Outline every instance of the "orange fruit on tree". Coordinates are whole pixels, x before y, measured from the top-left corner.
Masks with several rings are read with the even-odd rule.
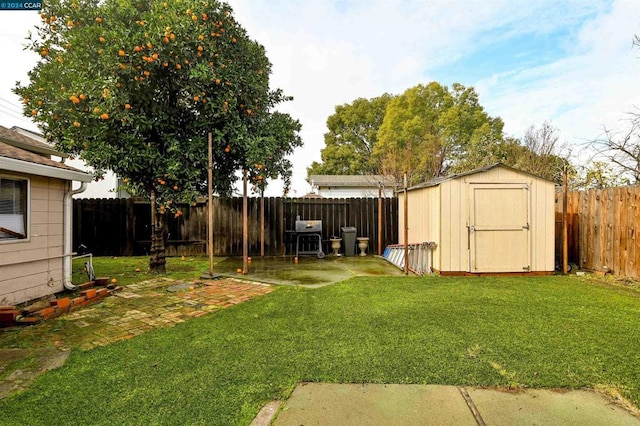
[[[202,51],[204,50],[203,46],[199,45],[197,48],[198,51]]]
[[[168,62],[164,62],[163,65],[164,67],[168,67],[169,63],[168,65]]]
[[[134,52],[140,52],[141,49],[143,49],[139,46],[137,44],[134,48]]]
[[[86,95],[84,94],[80,94],[79,97],[81,100],[85,100],[86,99]]]
[[[96,22],[101,23],[103,22],[103,19],[100,17],[96,17],[95,20]]]
[[[196,95],[193,97],[194,101],[198,102],[199,101],[199,97],[200,96]]]
[[[100,108],[96,107],[93,109],[93,111],[96,115],[97,114],[100,112]]]
[[[151,73],[147,70],[145,70],[144,73],[144,75],[148,77],[150,74]]]
[[[101,36],[100,38],[99,36],[99,42],[101,43],[105,43],[106,39],[105,38]]]
[[[147,45],[148,48],[151,49],[153,48],[153,44],[150,42],[148,42]]]
[[[103,120],[107,120],[109,117],[110,116],[106,113],[104,113],[99,117]]]
[[[123,50],[121,49],[118,51],[118,55],[122,57],[126,55],[126,52]]]
[[[80,123],[76,121],[74,121],[73,126],[77,128],[80,127]]]
[[[176,68],[179,69],[181,69],[182,65],[181,67],[181,64],[176,64]]]
[[[38,115],[38,111],[35,109],[33,109],[31,113],[33,116],[34,116]]]
[[[199,40],[202,41],[204,40],[204,37],[201,33],[198,37]]]
[[[43,48],[40,53],[41,55],[41,56],[45,57],[48,56],[49,52],[49,50],[45,48]]]
[[[198,20],[198,16],[194,14],[194,15],[191,16],[192,21],[196,21]]]
[[[170,42],[169,41],[169,38],[166,36],[163,37],[163,42],[166,43]]]
[[[173,189],[177,191],[179,188],[176,184],[175,186],[174,184]]]
[[[125,109],[129,110],[130,108],[131,110],[131,105],[128,103],[125,104]]]

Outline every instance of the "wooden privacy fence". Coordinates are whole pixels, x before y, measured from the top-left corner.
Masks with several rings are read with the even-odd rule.
[[[640,186],[629,186],[596,190],[573,192],[568,193],[568,245],[569,261],[585,269],[597,271],[609,270],[618,276],[640,278],[640,250],[638,236],[640,229]],[[556,199],[556,254],[561,253],[562,194],[558,193]]]
[[[325,253],[331,252],[328,240],[333,236],[341,236],[341,227],[356,226],[357,236],[369,237],[369,253],[376,253],[380,238],[383,247],[397,242],[398,229],[397,214],[397,198],[382,198],[382,234],[378,236],[378,198],[325,199],[264,197],[264,213],[265,255],[282,255],[295,253],[295,241],[293,232],[297,215],[302,220],[323,220],[322,239]],[[76,199],[74,203],[74,221],[73,244],[74,250],[84,250],[81,245],[94,255],[123,256],[148,254],[150,246],[150,208],[148,202],[125,199]],[[179,206],[184,214],[178,218],[167,215],[168,228],[167,255],[206,255],[207,221],[207,203]],[[214,255],[242,255],[242,197],[227,198],[215,198],[213,203],[214,215]],[[261,255],[261,198],[252,196],[248,199],[249,251],[251,256]]]

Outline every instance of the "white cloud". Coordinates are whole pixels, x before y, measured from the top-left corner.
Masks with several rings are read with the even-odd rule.
[[[640,87],[634,83],[640,69],[639,50],[632,48],[632,36],[639,33],[639,6],[636,2],[616,1],[609,12],[603,13],[583,25],[575,40],[576,44],[570,55],[550,63],[490,76],[478,82],[476,86],[487,109],[492,114],[501,116],[505,122],[507,132],[520,137],[528,126],[550,120],[561,130],[564,140],[573,144],[579,144],[596,137],[601,133],[603,126],[619,126],[619,119],[640,102]]]
[[[459,81],[478,90],[481,102],[491,115],[503,117],[507,133],[518,136],[529,126],[550,119],[563,133],[564,138],[573,143],[598,136],[603,125],[614,126],[624,114],[640,104],[640,88],[637,84],[640,50],[631,48],[632,35],[640,33],[640,6],[636,0],[535,0],[524,2],[517,0],[436,0],[430,1],[386,0],[354,1],[230,0],[237,19],[253,38],[263,44],[273,65],[272,86],[281,88],[296,99],[280,108],[302,121],[304,146],[293,155],[295,188],[298,195],[307,192],[306,167],[320,159],[326,120],[337,105],[350,102],[359,97],[374,97],[386,93],[399,93],[417,84],[428,82],[472,58],[482,58],[486,61],[476,66],[473,81]],[[36,59],[21,51],[22,38],[37,19],[26,19],[26,15],[0,14],[0,53],[17,66],[3,67],[0,97],[11,96],[10,90],[15,80],[24,78]],[[505,58],[491,58],[491,47],[538,35],[552,36],[563,56],[555,57],[539,47],[531,44],[514,50],[514,66],[500,62]],[[272,184],[268,194],[278,195],[280,185]],[[7,123],[6,115],[0,114],[0,123]]]

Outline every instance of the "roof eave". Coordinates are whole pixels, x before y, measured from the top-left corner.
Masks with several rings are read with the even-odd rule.
[[[37,146],[14,140],[14,139],[5,138],[0,136],[0,141],[12,146],[28,151],[43,155],[50,155],[59,157],[67,159],[68,155],[63,153],[59,152],[52,148],[48,148]]]
[[[0,157],[0,170],[4,170],[40,176],[56,178],[66,180],[85,182],[91,182],[93,178],[93,175],[80,171],[68,170],[30,162],[6,157]]]

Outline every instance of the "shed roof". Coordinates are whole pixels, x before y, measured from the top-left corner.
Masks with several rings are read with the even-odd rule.
[[[396,187],[396,181],[393,176],[381,175],[310,175],[309,178],[311,185],[322,187],[330,186],[335,187],[377,187],[379,183],[387,187]]]
[[[482,172],[488,171],[497,167],[505,168],[513,171],[531,176],[537,179],[553,182],[545,178],[536,175],[498,162],[493,164],[478,168],[465,172],[435,178],[429,181],[409,187],[408,190],[427,188],[437,186],[444,182],[475,174]]]

